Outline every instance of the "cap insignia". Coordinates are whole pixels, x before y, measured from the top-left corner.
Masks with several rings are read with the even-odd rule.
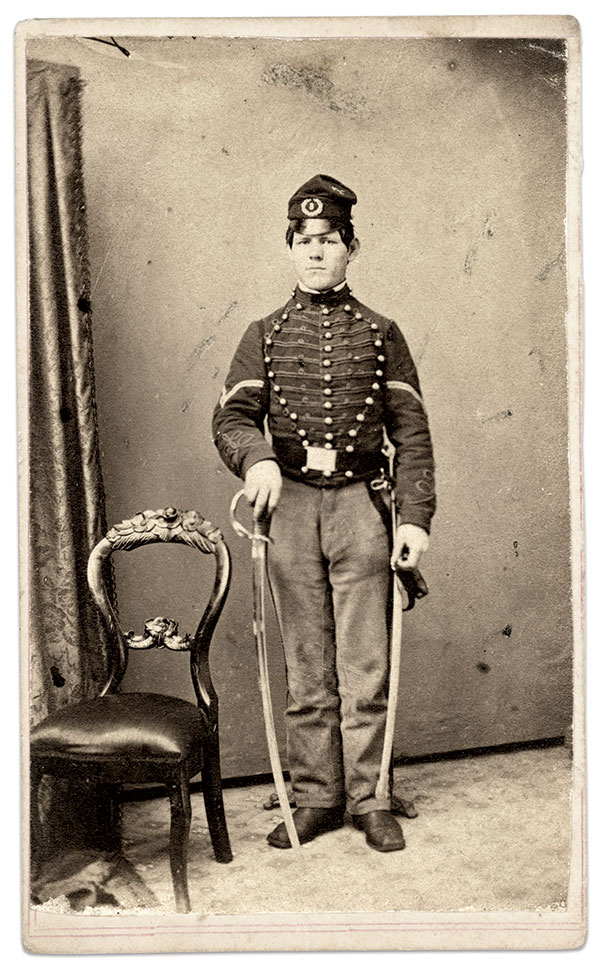
[[[301,211],[308,217],[318,217],[323,210],[323,202],[318,198],[308,198],[301,202]]]

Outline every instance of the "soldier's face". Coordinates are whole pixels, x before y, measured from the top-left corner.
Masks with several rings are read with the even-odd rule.
[[[357,255],[359,246],[357,238],[351,242],[348,250],[343,243],[338,230],[331,232],[328,219],[307,219],[301,232],[294,232],[290,253],[299,280],[306,288],[323,291],[336,286],[345,279],[348,262],[353,260]]]

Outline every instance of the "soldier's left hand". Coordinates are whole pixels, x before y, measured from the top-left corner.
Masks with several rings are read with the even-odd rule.
[[[407,523],[399,525],[396,532],[396,537],[391,558],[391,566],[395,569],[414,569],[418,567],[421,556],[427,551],[429,544],[429,537],[426,531],[421,527]]]

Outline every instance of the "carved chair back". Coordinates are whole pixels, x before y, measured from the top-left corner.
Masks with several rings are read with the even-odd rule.
[[[194,510],[182,511],[169,507],[163,509],[143,511],[113,527],[91,552],[88,562],[88,583],[93,599],[103,615],[109,629],[111,645],[107,678],[100,695],[104,696],[117,690],[126,671],[129,649],[144,650],[156,648],[190,652],[190,671],[198,703],[214,726],[217,722],[217,698],[210,674],[209,661],[209,649],[213,633],[223,608],[229,589],[231,574],[230,554],[220,530]],[[108,594],[105,581],[105,563],[114,551],[131,551],[143,546],[160,542],[184,544],[201,552],[215,555],[216,571],[210,599],[194,635],[180,635],[176,621],[162,616],[147,621],[142,635],[124,631]]]

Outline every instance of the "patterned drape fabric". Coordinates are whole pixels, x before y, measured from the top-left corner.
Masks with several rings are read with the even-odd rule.
[[[106,530],[95,404],[85,206],[81,152],[79,72],[75,68],[30,61],[27,79],[27,150],[29,218],[29,511],[30,679],[31,717],[34,724],[60,706],[96,694],[106,672],[106,639],[87,589],[86,568],[90,550]]]

